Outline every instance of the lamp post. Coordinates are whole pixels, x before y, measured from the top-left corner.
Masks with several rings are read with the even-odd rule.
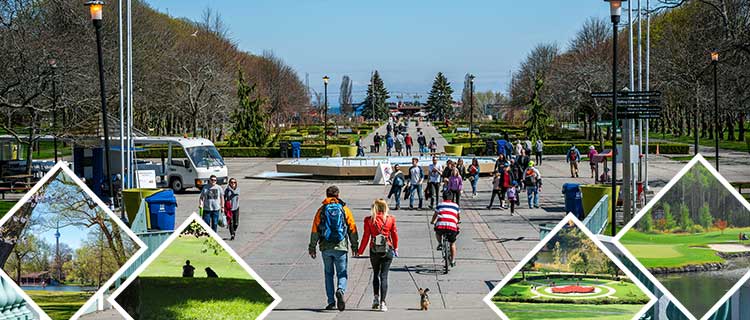
[[[470,91],[470,143],[470,147],[473,146],[473,121],[474,101],[473,97],[474,89],[474,80],[475,76],[472,74],[469,75]]]
[[[330,78],[327,75],[323,77],[324,85],[324,149],[327,155],[327,138],[328,134],[327,129],[327,122],[328,104],[327,89],[328,83]]]
[[[48,62],[50,66],[52,74],[52,85],[53,105],[52,114],[53,118],[52,122],[52,126],[55,131],[53,135],[54,153],[54,162],[57,163],[58,161],[58,153],[57,130],[57,108],[56,103],[57,103],[56,80],[56,76],[57,64],[55,59],[50,59]]]
[[[375,99],[374,80],[373,82],[374,75],[372,75],[369,83],[370,89],[372,93],[371,102],[372,115],[372,119],[373,121],[377,121],[376,114],[375,116],[376,111],[375,106]]]
[[[112,181],[112,177],[110,171],[110,146],[108,124],[107,108],[106,106],[104,69],[103,58],[103,50],[101,40],[102,14],[103,12],[104,1],[98,0],[90,0],[84,4],[89,7],[92,21],[95,28],[97,45],[98,61],[100,88],[100,92],[104,145],[105,167],[106,180],[109,191],[110,205],[114,204],[114,193]]]
[[[611,210],[612,214],[611,221],[611,228],[612,236],[616,235],[616,222],[617,178],[617,164],[616,160],[617,154],[616,144],[617,140],[617,69],[617,53],[618,25],[620,21],[622,3],[628,0],[603,0],[610,3],[611,18],[613,29],[613,51],[612,74],[612,161],[612,174],[611,178],[612,182]]]
[[[716,170],[719,171],[719,136],[721,133],[719,129],[719,119],[718,96],[718,88],[717,71],[717,67],[719,59],[719,55],[718,51],[713,51],[715,52],[711,52],[711,58],[713,67],[714,89],[715,124],[715,152]]]

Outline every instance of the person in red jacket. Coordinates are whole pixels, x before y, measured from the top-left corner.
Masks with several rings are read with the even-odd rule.
[[[413,138],[409,135],[411,134],[407,133],[404,139],[405,141],[406,156],[411,156],[412,154]]]
[[[395,217],[389,214],[389,208],[387,202],[383,199],[378,199],[373,202],[370,216],[364,218],[364,233],[358,252],[361,255],[369,243],[370,253],[370,260],[373,271],[373,286],[374,296],[372,308],[376,310],[387,311],[386,298],[388,287],[388,275],[391,264],[394,258],[398,256],[398,237]]]

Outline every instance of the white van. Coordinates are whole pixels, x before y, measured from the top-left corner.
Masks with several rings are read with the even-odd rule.
[[[219,184],[227,184],[228,170],[221,155],[210,140],[201,138],[163,137],[135,137],[133,142],[137,150],[141,148],[163,147],[167,150],[162,151],[160,161],[153,159],[138,159],[138,151],[135,152],[137,170],[154,170],[157,178],[157,185],[164,188],[168,187],[177,193],[189,188],[199,188],[208,183],[209,176],[216,175]],[[112,162],[119,164],[119,158]]]

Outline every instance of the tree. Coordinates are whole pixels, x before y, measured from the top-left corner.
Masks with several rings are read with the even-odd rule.
[[[700,219],[699,220],[702,227],[706,230],[708,230],[713,224],[713,217],[710,213],[710,210],[707,204],[705,202],[701,209],[700,215]]]
[[[615,262],[609,259],[607,259],[606,264],[607,272],[612,275],[616,278],[619,277],[620,269]]]
[[[427,99],[427,110],[430,114],[430,117],[434,120],[450,119],[453,115],[452,108],[453,99],[452,98],[453,91],[447,79],[442,72],[438,72],[432,86],[432,88]]]
[[[664,202],[663,206],[665,225],[665,231],[670,231],[675,228],[677,224],[671,211],[671,207],[669,203]]]
[[[522,279],[525,280],[526,280],[526,276],[525,272],[529,271],[533,271],[536,270],[536,266],[535,265],[537,258],[536,256],[532,256],[532,258],[523,266],[521,270],[522,274]]]
[[[641,220],[640,223],[640,229],[644,232],[648,233],[652,231],[653,229],[654,224],[652,214],[649,210]]]
[[[264,147],[268,145],[270,141],[270,134],[267,128],[267,116],[263,109],[264,99],[257,97],[256,88],[255,84],[249,85],[245,79],[242,71],[238,71],[237,90],[237,94],[239,102],[238,108],[232,113],[233,129],[230,139],[230,145],[234,146],[251,147]]]
[[[562,262],[561,260],[563,255],[562,251],[559,240],[558,242],[555,242],[555,245],[553,251],[553,258],[554,263],[556,266],[560,266]]]
[[[387,104],[387,99],[390,99],[389,93],[385,87],[384,83],[379,74],[376,70],[371,79],[371,84],[368,85],[367,96],[365,102],[366,106],[362,112],[362,116],[366,118],[373,118],[377,120],[383,120],[388,118],[390,114]],[[373,105],[375,114],[373,115]]]
[[[680,208],[681,212],[680,219],[680,228],[684,231],[686,231],[695,224],[691,218],[689,209],[686,205],[682,204]]]
[[[33,234],[24,234],[19,240],[16,244],[13,250],[13,257],[16,263],[15,267],[16,269],[16,282],[19,283],[21,282],[21,278],[22,264],[24,264],[29,255],[34,254],[37,250],[36,245],[35,238]]]
[[[728,224],[726,220],[718,219],[714,222],[714,226],[718,229],[720,230],[722,235],[724,234],[724,230],[728,227]]]
[[[525,122],[527,137],[531,140],[542,139],[546,139],[546,132],[547,124],[549,120],[549,116],[545,110],[544,106],[539,97],[541,91],[544,85],[544,80],[540,77],[538,77],[535,84],[534,91],[527,113],[527,119]]]

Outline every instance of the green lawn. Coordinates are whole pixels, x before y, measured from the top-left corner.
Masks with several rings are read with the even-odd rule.
[[[7,201],[3,200],[1,201],[0,202],[0,217],[4,216],[16,203],[15,201]]]
[[[88,293],[76,292],[57,292],[49,291],[27,290],[25,292],[29,295],[32,300],[38,304],[40,308],[44,310],[52,319],[57,320],[57,319],[64,320],[70,319],[83,305],[92,295]]]
[[[220,278],[252,279],[250,275],[225,251],[221,250],[218,255],[214,255],[212,250],[203,253],[204,248],[203,239],[195,238],[191,236],[184,236],[178,238],[167,247],[141,275],[143,277],[162,277],[166,276],[181,277],[182,273],[182,267],[185,263],[185,260],[190,260],[192,265],[196,268],[195,273],[195,277],[206,277],[204,267],[210,267],[217,273]]]
[[[749,233],[750,228],[734,228],[725,230],[723,234],[719,231],[696,234],[648,234],[631,229],[621,238],[621,242],[646,268],[659,267],[676,267],[694,264],[711,263],[725,261],[712,250],[705,247],[709,244],[726,243],[736,243],[740,232]]]
[[[616,304],[604,305],[586,305],[566,304],[528,303],[502,302],[496,302],[496,306],[511,319],[516,320],[573,319],[621,320],[625,320],[632,319],[643,307],[643,305],[620,305]]]
[[[568,285],[573,285],[578,284],[584,286],[594,286],[603,285],[615,289],[616,293],[611,296],[617,298],[626,298],[631,299],[638,298],[647,300],[648,298],[634,283],[626,281],[622,282],[616,282],[612,280],[604,279],[585,279],[581,281],[557,279],[553,278],[557,286]],[[534,284],[529,282],[515,282],[505,286],[498,292],[498,296],[510,297],[515,296],[519,298],[531,298],[534,296],[531,292],[531,288]],[[536,284],[545,283],[547,280],[537,280]],[[566,299],[562,297],[558,299]]]
[[[204,319],[254,319],[274,300],[255,280],[243,279],[213,278],[181,278],[159,277],[141,277],[140,284],[140,319],[160,320],[175,319],[189,319],[193,320]]]
[[[649,135],[651,139],[655,139],[666,140],[672,142],[678,142],[687,144],[694,145],[694,136],[686,136],[676,137],[670,134],[664,135],[660,133],[653,133],[653,132]],[[730,141],[724,140],[719,142],[720,149],[726,149],[744,152],[748,152],[748,144],[744,141]],[[713,147],[715,144],[714,139],[709,139],[699,139],[699,145],[704,146]],[[746,137],[750,138],[750,133]],[[736,132],[735,138],[738,136]],[[726,139],[726,132],[724,136]]]

